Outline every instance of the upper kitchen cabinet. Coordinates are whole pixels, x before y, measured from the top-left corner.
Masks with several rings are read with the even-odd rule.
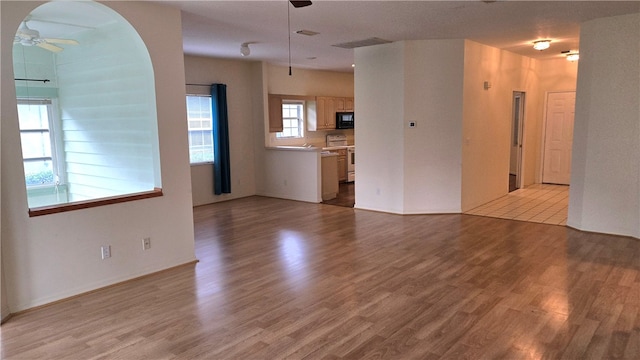
[[[341,112],[355,111],[354,110],[354,98],[335,98],[336,107],[336,111]]]
[[[335,129],[335,123],[336,103],[335,98],[331,97],[316,97],[316,118],[308,118],[308,130],[311,131],[326,130],[330,130]]]
[[[354,99],[350,97],[322,97],[318,96],[316,99],[316,117],[308,117],[308,131],[331,130],[336,129],[336,112],[345,112],[353,111],[354,107]]]
[[[272,94],[268,94],[269,116],[269,133],[282,132],[283,130],[282,104],[283,96]]]

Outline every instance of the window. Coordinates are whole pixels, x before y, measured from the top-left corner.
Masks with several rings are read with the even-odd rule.
[[[61,181],[60,176],[63,172],[59,168],[62,164],[58,159],[57,145],[60,141],[57,137],[59,132],[55,130],[59,121],[51,99],[18,99],[17,103],[22,150],[26,184],[27,188],[48,185],[58,185]]]
[[[211,96],[201,95],[187,95],[187,112],[188,130],[189,146],[190,162],[193,163],[213,162],[214,158],[212,126],[211,101]]]
[[[276,133],[276,138],[302,138],[304,134],[303,126],[304,122],[304,102],[300,101],[289,101],[285,100],[282,105],[283,123],[283,131]]]

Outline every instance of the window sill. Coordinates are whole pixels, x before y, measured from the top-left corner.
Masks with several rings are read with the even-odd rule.
[[[209,165],[211,165],[215,162],[212,161],[208,161],[210,162],[206,162],[190,163],[191,168],[192,167],[197,166]]]
[[[162,188],[156,188],[153,190],[144,192],[125,195],[78,202],[33,208],[29,208],[29,217],[33,217],[71,211],[96,207],[120,203],[145,199],[163,196]]]

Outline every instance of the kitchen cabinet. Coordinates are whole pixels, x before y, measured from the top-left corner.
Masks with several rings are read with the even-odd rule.
[[[354,111],[354,99],[349,97],[344,98],[340,97],[342,98],[335,98],[336,110],[336,111],[341,112],[345,112]]]
[[[283,98],[279,95],[269,94],[268,98],[269,118],[269,133],[279,132],[283,132],[282,109],[282,102]]]
[[[347,180],[347,150],[345,149],[338,149],[337,151],[338,155],[337,160],[338,174],[338,178],[339,182],[346,182]]]
[[[337,167],[336,158],[339,158],[334,154],[322,154],[321,157],[321,179],[322,199],[323,201],[330,200],[336,198],[339,191],[338,169]]]
[[[335,98],[331,97],[316,97],[316,115],[315,119],[312,118],[308,119],[308,131],[331,130],[335,129],[335,121],[336,105]]]

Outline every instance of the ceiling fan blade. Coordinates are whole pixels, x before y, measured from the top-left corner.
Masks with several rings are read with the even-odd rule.
[[[37,46],[47,50],[58,53],[59,52],[60,52],[64,49],[55,45],[49,44],[45,42],[41,42],[36,44],[36,46]]]
[[[61,44],[75,45],[79,45],[79,42],[75,40],[71,39],[65,39],[49,38],[45,38],[41,40],[43,40],[48,43]]]
[[[305,7],[311,5],[312,5],[312,1],[290,1],[290,2],[294,7],[295,8]]]

